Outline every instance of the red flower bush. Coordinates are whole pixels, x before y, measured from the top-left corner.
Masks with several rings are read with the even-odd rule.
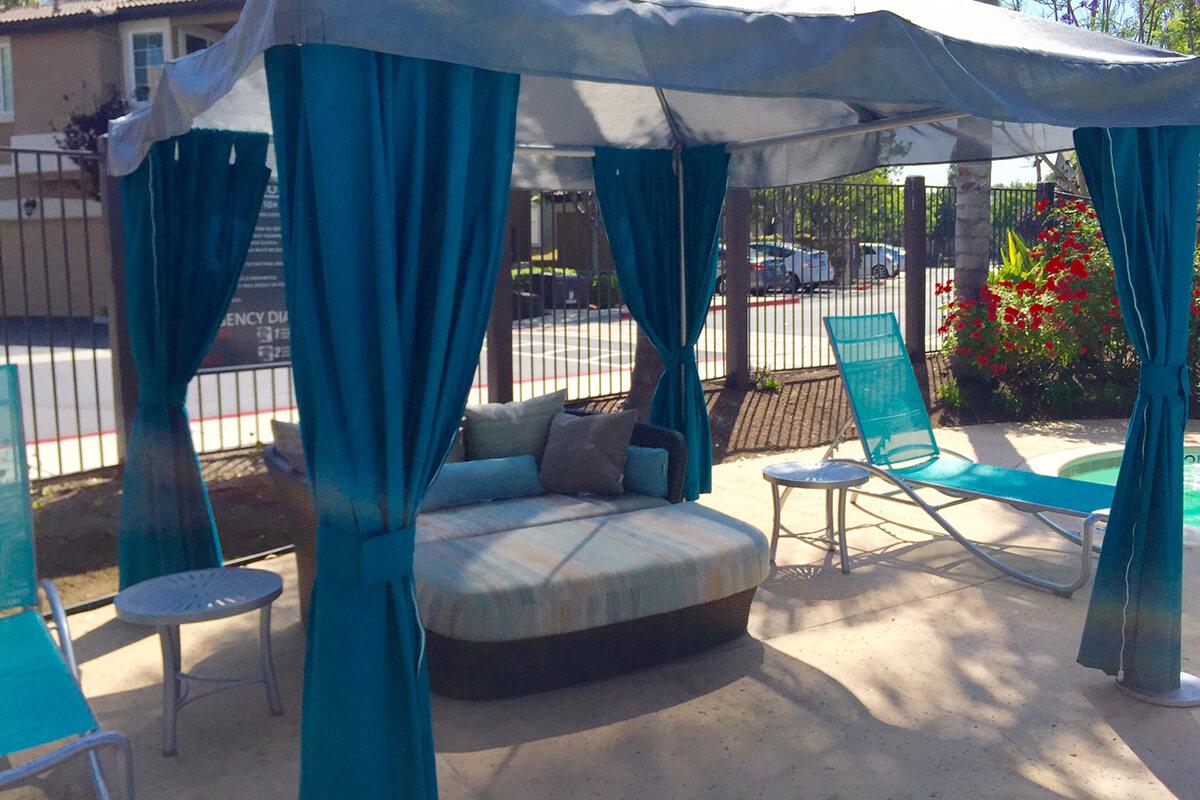
[[[1113,266],[1094,212],[1084,200],[1062,200],[1053,207],[1041,200],[1036,208],[1045,226],[1031,249],[1013,233],[1002,268],[992,271],[978,299],[955,299],[953,281],[937,284],[934,291],[945,298],[943,322],[938,331],[946,337],[946,353],[963,357],[963,369],[972,370],[1004,398],[1002,405],[1024,416],[1045,415],[1127,414],[1137,389],[1138,361],[1126,335],[1114,282]],[[1189,360],[1195,378],[1200,378],[1200,280],[1196,280],[1192,300],[1192,342]]]

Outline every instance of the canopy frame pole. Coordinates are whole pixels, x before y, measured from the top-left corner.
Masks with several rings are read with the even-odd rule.
[[[911,126],[954,121],[971,115],[965,112],[957,112],[946,109],[932,109],[932,110],[902,114],[856,124],[795,134],[769,137],[727,144],[725,149],[730,153],[772,146],[806,142],[815,142],[871,133],[885,132]],[[515,148],[520,155],[566,158],[591,158],[596,154],[593,147],[519,144]],[[673,136],[678,136],[674,118],[660,96],[660,103],[664,104],[664,111],[671,123]]]
[[[687,297],[686,274],[684,187],[684,179],[682,158],[683,136],[677,120],[661,88],[655,87],[655,92],[673,139],[672,157],[678,192],[679,268],[679,308],[680,322],[678,346],[681,351],[687,344]],[[686,365],[682,359],[678,367],[680,386],[680,418],[681,425],[684,416],[686,387]]]

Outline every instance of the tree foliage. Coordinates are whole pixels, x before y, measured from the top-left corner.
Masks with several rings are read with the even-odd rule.
[[[126,114],[130,108],[129,104],[115,87],[110,87],[104,100],[92,97],[92,108],[77,108],[70,112],[66,124],[58,131],[57,142],[65,150],[98,152],[101,137],[107,133],[110,121]],[[86,190],[93,197],[99,198],[99,183],[98,166],[95,159],[74,158],[83,171],[88,182]],[[64,95],[64,101],[69,101],[69,96]]]
[[[1008,7],[1022,12],[1048,17],[1067,24],[1189,54],[1196,54],[1200,43],[1200,0],[1007,0]]]

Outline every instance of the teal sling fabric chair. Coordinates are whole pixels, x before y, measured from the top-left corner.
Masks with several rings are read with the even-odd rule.
[[[963,455],[939,447],[894,314],[890,313],[823,318],[846,391],[852,415],[840,428],[824,457],[861,466],[897,487],[876,497],[914,503],[927,512],[945,531],[977,557],[1008,576],[1067,597],[1089,582],[1092,554],[1100,549],[1093,544],[1094,526],[1106,516],[1114,494],[1111,486],[977,463]],[[978,499],[992,500],[1031,514],[1051,530],[1082,546],[1080,570],[1073,582],[1060,583],[1016,569],[970,540],[940,514],[941,509]],[[855,425],[865,453],[865,461],[833,458],[849,426]],[[1084,519],[1082,535],[1061,527],[1048,517],[1049,512]],[[917,488],[932,488],[952,499],[935,507],[918,495]]]
[[[98,798],[110,799],[97,753],[105,748],[115,752],[126,800],[134,800],[131,752],[127,739],[117,732],[100,730],[79,685],[78,674],[65,613],[54,585],[49,580],[40,582],[51,610],[57,645],[40,612],[35,566],[33,529],[21,417],[21,404],[14,365],[0,366],[0,756],[8,756],[57,741],[65,744],[51,752],[0,773],[0,790],[29,783],[39,775],[76,756],[86,755]]]

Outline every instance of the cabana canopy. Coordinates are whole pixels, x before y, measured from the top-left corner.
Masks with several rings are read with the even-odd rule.
[[[729,184],[738,187],[764,187],[825,179],[889,164],[912,164],[1001,158],[1071,148],[1071,128],[1200,124],[1200,60],[981,4],[965,7],[963,0],[680,0],[674,3],[633,0],[458,0],[395,3],[389,0],[248,0],[237,24],[214,46],[168,64],[152,101],[113,125],[109,151],[110,169],[120,175],[134,171],[151,144],[196,126],[271,131],[262,53],[277,44],[329,43],[521,74],[513,184],[531,188],[592,188],[591,147],[662,148],[720,143],[730,148]]]
[[[1141,321],[1139,415],[1123,467],[1080,660],[1161,701],[1178,701],[1182,443],[1188,381],[1184,364],[1200,136],[1200,101],[1200,61],[965,0],[724,0],[248,0],[237,24],[214,46],[167,65],[151,102],[112,124],[107,157],[125,192],[156,168],[209,176],[240,163],[244,154],[198,156],[180,142],[150,149],[197,126],[274,134],[298,402],[320,528],[306,667],[301,798],[429,798],[436,794],[425,653],[412,575],[416,513],[453,440],[477,358],[498,273],[509,183],[539,189],[596,188],[631,312],[653,340],[667,369],[651,411],[673,418],[694,452],[707,449],[707,419],[693,351],[715,282],[722,187],[763,187],[830,178],[883,165],[991,159],[1071,148],[1077,135],[1107,239],[1124,244],[1114,261],[1122,304]],[[216,212],[182,212],[189,226],[218,229]],[[128,223],[125,230],[159,246],[160,225]],[[692,498],[708,479],[689,462]],[[180,261],[154,267],[196,274],[200,267]],[[166,345],[167,333],[146,329],[146,345]],[[143,480],[143,502],[152,510],[154,480]]]

